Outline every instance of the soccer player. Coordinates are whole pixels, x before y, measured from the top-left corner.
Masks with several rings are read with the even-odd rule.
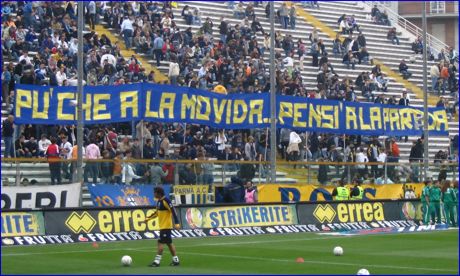
[[[428,225],[430,221],[430,212],[429,208],[430,204],[429,197],[431,186],[431,180],[427,180],[426,179],[424,189],[423,187],[421,197],[423,216],[423,223],[424,225]]]
[[[446,180],[442,188],[442,200],[444,204],[444,207],[446,223],[447,224],[452,227],[456,227],[457,221],[456,223],[456,218],[457,218],[455,205],[454,205],[457,200],[456,195],[454,188],[454,183],[452,183],[448,180]]]
[[[441,211],[440,206],[441,194],[441,190],[439,181],[435,180],[437,181],[434,181],[433,185],[430,190],[429,197],[429,212],[433,217],[433,223],[441,224]]]
[[[179,259],[176,253],[175,247],[172,242],[171,231],[173,227],[178,230],[180,227],[179,220],[176,212],[170,200],[165,197],[165,193],[162,187],[154,187],[154,196],[157,201],[156,211],[150,216],[145,220],[147,221],[152,219],[158,217],[158,221],[160,230],[160,237],[158,241],[158,245],[157,254],[154,260],[150,266],[153,267],[159,267],[161,260],[164,247],[165,243],[168,247],[170,252],[173,257],[172,258],[171,266],[179,266]]]

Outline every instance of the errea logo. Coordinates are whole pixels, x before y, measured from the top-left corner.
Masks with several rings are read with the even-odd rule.
[[[313,213],[316,219],[322,223],[323,223],[326,221],[329,223],[331,223],[335,217],[336,215],[336,213],[334,209],[331,205],[327,204],[323,206],[322,204],[319,204],[315,209]]]
[[[68,228],[72,230],[75,234],[77,234],[81,232],[88,233],[93,229],[96,224],[96,220],[87,212],[86,211],[82,213],[81,214],[81,215],[76,212],[72,212],[70,216],[68,218],[65,223]]]

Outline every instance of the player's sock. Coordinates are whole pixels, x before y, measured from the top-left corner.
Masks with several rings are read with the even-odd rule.
[[[156,255],[155,258],[154,263],[159,264],[160,264],[162,256],[163,255]]]
[[[173,262],[178,263],[179,263],[179,259],[178,256],[173,256],[172,258]]]

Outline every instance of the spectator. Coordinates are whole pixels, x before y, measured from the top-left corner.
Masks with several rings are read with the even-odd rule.
[[[449,73],[448,68],[446,65],[444,65],[441,70],[440,73],[440,79],[442,83],[441,84],[442,94],[445,94],[445,92],[449,77]]]
[[[95,28],[96,18],[96,5],[95,1],[90,1],[87,6],[87,22],[88,22],[91,29],[92,30],[96,29]]]
[[[357,154],[356,155],[356,162],[358,163],[357,168],[357,170],[359,174],[361,177],[367,174],[367,165],[363,163],[365,163],[369,162],[369,161],[368,157],[364,154],[364,149],[361,147],[360,147]]]
[[[95,184],[99,182],[97,180],[99,173],[99,163],[90,160],[94,160],[101,159],[101,155],[99,147],[96,145],[96,141],[93,139],[90,143],[85,149],[86,157],[88,160],[86,163],[84,177],[84,182],[89,183],[88,177],[92,177],[93,178],[93,182],[91,183]]]
[[[279,10],[280,21],[282,28],[287,29],[289,25],[289,13],[287,5],[284,1]]]
[[[296,26],[296,10],[295,5],[291,5],[289,12],[289,18],[290,26],[292,30],[295,30]]]
[[[218,158],[219,160],[223,160],[225,155],[224,156],[225,149],[225,145],[227,142],[227,137],[224,132],[224,130],[220,130],[216,136],[214,141],[217,146]]]
[[[244,185],[242,180],[236,177],[232,177],[231,179],[231,183],[228,184],[224,186],[224,202],[227,203],[241,203],[245,202],[245,194]]]
[[[201,26],[202,22],[201,17],[201,13],[198,7],[195,7],[193,11],[193,25],[196,25]]]
[[[351,26],[349,21],[345,14],[340,18],[339,19],[339,32],[341,32],[343,34],[352,34],[352,26]]]
[[[347,21],[349,28],[350,26],[350,31],[351,33],[355,30],[359,32],[360,32],[359,27],[359,25],[358,25],[354,15],[350,16],[352,17],[347,17]]]
[[[289,144],[286,150],[287,156],[287,161],[298,161],[300,156],[300,150],[299,145],[302,141],[299,135],[294,131],[293,131],[291,132],[290,133]],[[294,165],[294,168],[296,168],[296,165]]]
[[[312,57],[312,66],[314,67],[318,67],[318,62],[319,50],[318,43],[315,39],[311,44],[310,53]]]
[[[157,67],[161,66],[160,65],[160,62],[163,58],[163,51],[164,41],[162,37],[157,33],[156,35],[155,33],[154,44],[154,50],[156,61]]]
[[[242,2],[239,2],[235,10],[234,11],[234,15],[237,19],[241,19],[245,17],[245,10]]]
[[[374,5],[374,6],[371,11],[371,15],[373,20],[375,23],[379,23],[380,22],[381,14],[380,10],[378,9],[377,5]]]
[[[132,40],[134,32],[133,23],[132,18],[129,18],[126,14],[120,27],[121,29],[121,34],[123,35],[125,44],[127,49],[131,49],[132,44]]]
[[[242,179],[244,181],[252,181],[255,176],[255,168],[254,164],[248,163],[243,163],[240,165],[240,169],[238,173],[238,177]],[[248,157],[244,157],[244,161],[250,161]]]
[[[163,169],[160,163],[154,163],[151,169],[150,170],[150,182],[156,185],[162,184],[162,178],[164,178],[169,175],[169,170],[163,170]]]
[[[14,125],[14,116],[9,114],[8,118],[3,121],[2,128],[2,137],[4,141],[5,145],[4,157],[8,158],[9,157],[15,157],[14,149],[13,145]]]
[[[408,79],[412,76],[412,73],[408,71],[409,68],[406,63],[404,59],[400,62],[399,67],[399,72],[402,74],[403,78],[407,80]]]
[[[25,137],[24,135],[20,135],[20,137],[15,141],[16,157],[24,157],[28,158],[32,157],[32,155],[29,151],[29,150],[26,146]]]
[[[107,162],[103,162],[99,165],[101,166],[101,170],[100,175],[101,173],[101,179],[102,183],[110,183],[112,180],[114,163],[109,161],[105,161]],[[111,155],[109,151],[108,150],[104,150],[102,154],[102,158],[108,160],[112,159],[111,158]]]
[[[136,173],[134,164],[130,163],[130,160],[132,156],[131,151],[127,151],[125,154],[124,162],[122,166],[122,180],[121,180],[123,184],[129,185],[134,181],[140,179],[142,179],[142,177],[137,175]]]
[[[62,160],[72,159],[72,145],[68,140],[67,136],[63,136],[62,140],[61,138],[61,143],[59,147],[60,157]],[[71,179],[71,175],[69,169],[70,163],[68,162],[63,162],[61,166],[62,171],[63,175],[63,178],[67,179]]]
[[[458,63],[458,54],[456,50],[452,47],[449,47],[449,51],[448,55],[450,64],[453,64]]]
[[[431,85],[431,90],[433,94],[437,89],[439,95],[439,90],[436,88],[440,88],[438,86],[438,80],[440,76],[439,64],[433,64],[430,69],[430,74],[432,82]]]
[[[411,165],[412,175],[411,180],[415,182],[419,182],[420,172],[420,164],[423,160],[424,150],[423,144],[423,140],[424,139],[420,138],[418,140],[413,142],[410,153],[409,157],[409,161]]]
[[[247,181],[245,184],[245,203],[250,204],[256,203],[258,202],[258,198],[257,189],[254,185],[252,181]]]
[[[260,31],[262,34],[263,35],[265,36],[266,34],[262,26],[256,17],[253,22],[251,24],[251,29],[254,34],[255,34]]]
[[[319,165],[319,168],[317,176],[318,182],[322,185],[326,185],[328,180],[328,174],[329,166],[325,164],[323,164],[327,161],[322,158],[319,158],[318,161],[323,163]]]
[[[393,44],[397,44],[398,46],[400,44],[399,39],[397,36],[396,28],[394,27],[390,28],[387,34],[387,39],[391,41],[392,41]]]
[[[184,19],[185,20],[187,25],[192,25],[193,23],[193,16],[192,11],[191,11],[189,6],[187,5],[186,4],[182,10],[181,15]]]
[[[226,20],[222,17],[221,18],[221,22],[219,26],[220,39],[224,45],[225,44],[227,43],[228,28],[228,24]],[[253,23],[254,25],[254,22]]]
[[[419,37],[413,42],[411,47],[415,54],[423,54],[423,45],[421,37]]]
[[[352,66],[352,70],[356,69],[355,68],[356,59],[355,58],[353,55],[351,50],[349,50],[348,53],[347,53],[343,56],[342,63],[347,65],[347,69],[351,68],[350,67],[350,65]]]
[[[365,63],[369,63],[369,61],[370,57],[366,47],[365,47],[361,48],[361,49],[358,54],[358,64],[361,64],[361,62]]]
[[[256,153],[257,155],[254,139],[251,135],[250,137],[249,135],[247,143],[246,142],[244,150],[245,158],[246,158],[251,161],[254,161],[256,158]]]
[[[179,64],[176,62],[176,58],[173,58],[170,63],[169,65],[169,69],[168,76],[170,80],[171,85],[177,85],[177,79],[179,75],[180,71]]]
[[[410,101],[408,97],[407,91],[404,87],[403,91],[403,95],[401,99],[399,101],[399,105],[402,106],[408,106],[410,105]],[[409,141],[408,140],[408,136],[405,136],[405,142]],[[400,139],[401,141],[401,138]]]
[[[38,142],[38,146],[39,154],[37,154],[41,157],[44,157],[47,149],[50,144],[51,144],[51,141],[48,139],[46,134],[42,134],[40,141]]]
[[[57,141],[55,137],[51,137],[51,145],[49,145],[45,153],[46,158],[47,157],[49,165],[51,182],[51,185],[60,184],[61,184],[61,163],[59,160],[59,148],[56,143]]]
[[[358,41],[359,48],[360,48],[366,47],[367,43],[366,45],[366,39],[364,35],[364,33],[363,35],[361,31],[360,31],[356,40]]]
[[[336,37],[333,41],[333,52],[335,57],[342,55],[342,57],[344,53],[344,49],[341,42],[340,35],[338,32],[336,35]]]

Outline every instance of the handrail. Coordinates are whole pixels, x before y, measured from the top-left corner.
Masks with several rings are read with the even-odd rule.
[[[361,1],[366,5],[367,5],[371,10],[375,4],[378,8],[386,11],[388,15],[390,21],[396,24],[411,34],[416,38],[423,35],[423,30],[414,24],[403,17],[396,13],[391,9],[384,5],[379,1]],[[431,34],[427,33],[427,46],[431,51],[432,54],[436,56],[443,49],[448,52],[449,46]],[[458,56],[456,61],[458,62]]]

